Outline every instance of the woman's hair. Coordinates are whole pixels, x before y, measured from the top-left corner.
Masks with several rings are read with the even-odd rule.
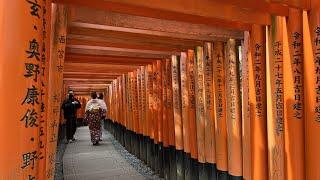
[[[103,97],[103,93],[99,93],[99,95],[98,99],[103,99],[104,95]]]
[[[92,99],[96,99],[97,97],[97,93],[95,92],[91,92],[91,97]]]

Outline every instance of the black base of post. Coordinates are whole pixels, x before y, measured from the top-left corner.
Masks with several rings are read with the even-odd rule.
[[[172,180],[176,180],[177,178],[177,171],[176,158],[175,147],[171,146],[169,148],[169,155],[170,171],[170,178],[168,179]]]
[[[148,162],[148,136],[143,137],[145,138],[144,144],[145,143],[144,147],[145,151],[145,163],[147,166]]]
[[[208,180],[208,176],[206,167],[206,163],[202,163],[198,162],[199,176],[199,180]]]
[[[135,139],[134,134],[130,129],[130,135],[131,145],[129,149],[130,151],[129,152],[134,155],[135,155],[135,150],[134,152],[135,148]]]
[[[159,145],[158,144],[154,144],[154,157],[155,161],[154,166],[154,170],[156,174],[159,174],[159,169],[160,171],[159,166]]]
[[[142,160],[143,160],[143,148],[144,150],[143,143],[143,135],[141,134],[138,135],[139,150],[139,156],[140,154],[139,159]]]
[[[191,177],[191,157],[190,153],[188,153],[184,152],[184,174],[185,180],[192,180]]]
[[[206,169],[208,177],[209,180],[217,180],[217,173],[216,164],[208,163],[206,163]]]
[[[183,180],[185,179],[184,164],[184,154],[183,150],[178,150],[174,151],[176,152],[176,159],[177,175],[177,180]]]
[[[227,171],[223,171],[217,170],[217,179],[220,180],[229,180],[229,176]]]
[[[154,172],[155,170],[155,146],[154,141],[152,138],[150,141],[150,167]]]
[[[147,137],[147,164],[150,168],[151,166],[151,157],[152,159],[151,154],[151,141],[150,137]]]
[[[158,150],[159,154],[158,158],[159,170],[158,174],[159,172],[159,177],[163,178],[164,176],[164,171],[163,156],[164,158],[163,144],[161,143],[159,143]]]
[[[163,147],[163,160],[164,178],[165,180],[169,180],[170,178],[170,162],[169,155],[170,151],[169,147]]]
[[[140,135],[136,133],[135,134],[135,150],[136,154],[135,154],[138,159],[140,159],[140,148],[139,137]]]
[[[191,158],[191,167],[190,172],[191,176],[191,180],[198,179],[199,177],[199,172],[198,163],[197,159],[195,159]]]
[[[229,180],[243,180],[243,177],[241,176],[235,176],[229,175]]]

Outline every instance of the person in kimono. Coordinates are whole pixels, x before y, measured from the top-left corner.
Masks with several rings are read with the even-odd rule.
[[[92,92],[91,95],[91,100],[88,101],[86,105],[85,112],[85,119],[88,123],[90,132],[91,140],[94,146],[99,144],[100,135],[101,131],[101,119],[103,115],[104,115],[106,111],[106,107],[101,102],[101,100],[97,99],[97,94],[96,92]]]
[[[81,108],[81,104],[74,96],[74,94],[72,90],[70,90],[68,91],[68,95],[67,97],[62,104],[62,108],[64,113],[64,118],[66,121],[66,133],[67,143],[71,143],[71,142],[75,141],[74,135],[76,131],[77,126],[76,123],[76,117],[77,109]]]
[[[101,105],[102,103],[104,110],[105,108],[107,112],[107,108],[105,103],[103,99],[104,99],[103,93],[99,93],[98,99],[101,101]],[[105,112],[101,119],[101,125],[103,125],[103,123],[106,117],[106,112]],[[102,130],[100,133],[100,139],[98,140],[102,141]]]

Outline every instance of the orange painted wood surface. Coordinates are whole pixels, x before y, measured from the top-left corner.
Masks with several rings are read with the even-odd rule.
[[[173,110],[174,123],[175,143],[175,148],[178,150],[183,150],[183,128],[181,110],[181,99],[180,82],[180,78],[179,57],[173,55],[171,60],[172,62],[172,88]]]
[[[285,179],[292,180],[305,179],[304,138],[304,101],[303,80],[304,76],[303,67],[303,34],[302,15],[302,11],[290,8],[289,11],[289,17],[287,20],[287,28],[284,32],[284,60],[283,64],[284,68],[284,125],[285,129],[284,133],[285,137],[285,151],[286,155],[285,162]]]
[[[250,41],[250,32],[245,30],[244,35],[244,39],[241,44],[241,48],[242,56],[241,61],[242,61],[241,65],[242,73],[242,83],[241,81],[242,87],[242,121],[242,138],[243,160],[243,178],[247,180],[252,180],[251,169],[252,171],[251,163],[252,165],[251,154],[251,128],[250,113],[249,84],[249,60],[252,64],[251,52],[250,47],[251,46]]]
[[[226,60],[225,58],[226,77],[225,75],[226,85],[226,110],[227,108],[226,117],[227,123],[228,145],[228,171],[230,175],[237,176],[242,176],[242,127],[242,123],[240,107],[241,107],[240,103],[239,70],[238,72],[239,65],[239,61],[236,48],[236,41],[233,39],[229,39],[226,44],[225,54]]]
[[[217,169],[223,171],[228,171],[228,152],[227,141],[226,118],[226,104],[225,99],[226,95],[225,90],[225,68],[224,61],[225,63],[224,54],[224,46],[223,42],[214,42],[213,49],[213,65],[214,69],[213,73],[215,74],[214,78],[215,94],[215,124],[216,130],[215,128],[216,138],[216,155]]]
[[[181,102],[182,114],[183,134],[184,152],[189,153],[190,153],[190,137],[189,139],[190,133],[190,125],[188,115],[189,100],[188,93],[188,87],[187,62],[187,54],[184,52],[182,52],[180,56],[180,66],[181,86]]]
[[[251,144],[251,150],[252,154],[251,156],[252,166],[251,164],[252,179],[260,178],[263,179],[268,179],[268,171],[266,167],[268,164],[268,153],[267,130],[267,114],[266,110],[267,106],[266,91],[266,84],[267,86],[266,77],[266,32],[265,27],[257,25],[253,25],[250,38],[250,49],[251,53],[248,57],[249,79],[249,90],[250,108],[250,112]]]
[[[167,148],[168,146],[169,148],[169,133],[168,116],[168,110],[167,93],[167,89],[168,83],[167,84],[168,75],[167,77],[168,70],[166,64],[166,59],[162,60],[162,94],[163,112],[162,116],[163,122],[163,146]]]
[[[147,123],[148,130],[150,132],[148,133],[150,138],[153,139],[154,139],[154,135],[153,122],[153,88],[153,67],[152,65],[148,65],[146,70],[147,84],[147,93],[148,99],[147,97],[148,105]]]
[[[196,80],[195,71],[196,70],[195,66],[195,54],[194,50],[188,50],[187,55],[187,65],[188,85],[188,99],[189,103],[188,110],[188,118],[190,130],[190,150],[191,156],[194,160],[198,158],[197,139],[196,118],[196,114],[195,87]]]
[[[49,125],[55,124],[59,124],[61,103],[66,97],[63,93],[64,88],[62,80],[63,76],[65,50],[66,46],[67,24],[67,10],[65,6],[59,5],[54,5],[52,11],[52,27],[54,27],[51,32],[51,37],[53,38],[50,51],[49,72],[48,95],[48,100],[47,131],[47,145],[46,172],[48,176],[46,178],[50,179],[54,179],[54,174],[55,164],[52,159],[55,159],[56,147],[56,142],[58,138],[58,131],[59,127],[57,126],[54,127]]]
[[[312,9],[307,16],[306,12],[303,13],[303,20],[304,54],[305,52],[304,61],[304,69],[305,75],[304,79],[305,105],[305,141],[306,179],[320,179],[320,173],[319,164],[320,158],[319,154],[320,146],[318,142],[318,137],[320,137],[320,115],[319,111],[320,105],[319,85],[320,87],[319,78],[319,53],[320,45],[319,41],[320,37],[319,31],[320,23],[320,1],[311,1],[312,5]]]
[[[215,126],[214,121],[215,123],[214,110],[214,87],[213,80],[214,76],[213,71],[213,44],[208,42],[204,44],[204,57],[203,61],[204,77],[204,87],[205,119],[205,158],[207,163],[215,164],[216,163],[216,159],[215,157],[216,153],[215,132]]]
[[[269,179],[284,179],[284,139],[283,102],[283,37],[283,33],[284,17],[279,17],[273,16],[272,21],[272,26],[268,27],[267,46],[267,50],[269,57],[267,60],[267,113],[268,119],[267,123],[268,127],[268,149]]]
[[[157,145],[159,141],[158,122],[158,114],[159,112],[157,100],[158,100],[157,97],[158,92],[157,83],[157,72],[158,74],[157,67],[157,63],[156,61],[152,63],[153,68],[152,77],[153,82],[152,95],[152,99],[153,115],[151,120],[152,120],[154,135],[154,141]]]
[[[196,120],[197,138],[198,158],[199,163],[204,163],[206,162],[205,151],[205,120],[206,122],[205,115],[205,111],[204,84],[204,62],[203,47],[198,46],[197,48],[196,46],[196,59],[195,64],[196,70],[195,75],[196,73],[195,93],[196,113]]]
[[[156,63],[156,78],[155,76],[156,82],[156,89],[157,93],[156,95],[157,113],[156,122],[158,125],[157,124],[158,130],[158,139],[159,143],[162,143],[163,141],[163,110],[162,93],[162,62],[161,60],[157,60]]]
[[[166,59],[167,74],[167,111],[168,126],[169,134],[169,145],[174,147],[175,145],[176,138],[175,135],[175,125],[174,121],[173,102],[173,96],[172,83],[173,85],[172,78],[172,60],[170,59]]]

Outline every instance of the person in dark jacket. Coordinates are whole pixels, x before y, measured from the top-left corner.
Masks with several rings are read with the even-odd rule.
[[[64,117],[66,120],[66,133],[67,143],[71,143],[71,142],[75,141],[74,135],[76,131],[77,126],[76,123],[76,117],[77,109],[81,108],[81,104],[80,103],[74,96],[74,94],[72,90],[69,90],[67,99],[65,100],[64,101],[61,108],[63,109],[64,113]]]

